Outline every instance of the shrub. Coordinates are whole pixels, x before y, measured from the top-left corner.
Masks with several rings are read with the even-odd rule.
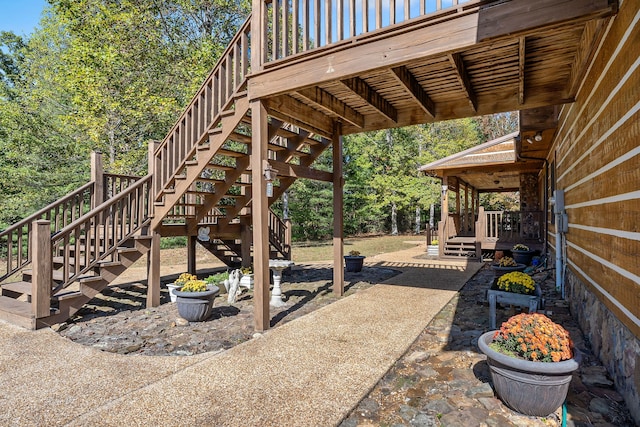
[[[498,280],[497,285],[499,289],[508,292],[523,294],[532,294],[535,289],[535,282],[528,274],[516,271],[502,275]]]

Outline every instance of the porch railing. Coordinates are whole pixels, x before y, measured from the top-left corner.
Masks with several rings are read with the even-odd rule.
[[[366,34],[425,15],[444,16],[450,13],[457,13],[462,3],[475,4],[480,0],[265,0],[263,7],[264,22],[263,39],[263,59],[265,63],[274,61],[314,49],[338,43],[348,39]]]
[[[476,232],[479,240],[484,241],[497,241],[514,242],[522,240],[536,240],[541,238],[544,221],[543,211],[532,211],[528,212],[520,211],[485,211],[481,207]]]

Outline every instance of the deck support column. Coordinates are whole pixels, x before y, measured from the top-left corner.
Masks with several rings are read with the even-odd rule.
[[[246,268],[250,267],[252,262],[251,257],[252,236],[250,223],[248,225],[243,217],[241,220],[241,237],[240,235],[241,243],[241,266]]]
[[[448,176],[444,175],[442,179],[441,202],[441,219],[438,225],[439,258],[444,256],[444,245],[449,236],[445,236],[446,231],[446,227],[448,219],[448,209],[449,211],[448,202]]]
[[[42,318],[50,315],[50,305],[52,286],[52,263],[51,234],[50,221],[46,220],[37,220],[32,223],[32,238],[31,242],[32,260],[33,269],[32,269],[31,292],[32,292],[31,301],[32,312],[35,318]]]
[[[146,306],[148,307],[156,307],[160,305],[160,233],[153,231],[152,234],[151,247],[148,253],[147,291]]]
[[[343,242],[343,188],[344,184],[343,173],[343,160],[341,128],[341,123],[336,123],[332,140],[333,180],[333,255],[334,259],[333,274],[333,291],[336,295],[340,296],[344,295],[344,278],[343,257],[344,253]]]
[[[268,206],[268,199],[266,194],[267,184],[263,171],[267,165],[268,130],[267,113],[264,103],[259,100],[251,101],[252,129],[251,161],[252,175],[252,211],[253,233],[254,291],[254,323],[256,331],[263,331],[269,328],[270,324],[269,295],[269,285],[270,281],[269,266]]]
[[[196,264],[196,245],[197,241],[196,236],[190,235],[188,236],[187,255],[187,272],[191,274],[196,274],[197,269]]]

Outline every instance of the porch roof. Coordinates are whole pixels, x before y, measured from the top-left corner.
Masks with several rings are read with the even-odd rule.
[[[519,132],[515,132],[422,166],[418,169],[430,175],[442,178],[446,176],[454,176],[478,190],[484,192],[518,191],[520,184],[520,173],[527,172],[538,172],[542,166],[542,161],[519,160],[516,154],[517,141],[519,137]]]

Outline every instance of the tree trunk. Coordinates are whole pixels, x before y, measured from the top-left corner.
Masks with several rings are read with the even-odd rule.
[[[391,234],[395,236],[396,235],[398,235],[397,216],[397,207],[395,203],[396,202],[393,202],[391,208],[392,206],[391,219]]]
[[[421,211],[419,206],[416,206],[415,217],[415,234],[420,234],[421,230]]]
[[[432,230],[435,226],[435,222],[434,218],[435,210],[434,204],[431,204],[430,207],[430,215],[429,226]]]
[[[283,219],[289,219],[289,208],[288,197],[289,199],[288,191],[284,191],[282,198],[283,206]]]

